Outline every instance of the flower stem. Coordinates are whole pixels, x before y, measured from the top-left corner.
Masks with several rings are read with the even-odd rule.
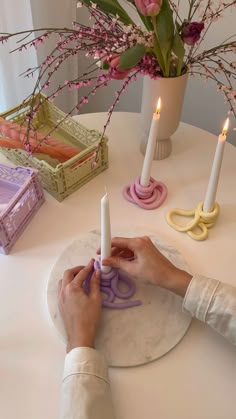
[[[157,24],[156,17],[152,17],[152,22],[155,36],[154,45],[154,52],[156,56],[161,69],[164,76],[165,76],[166,71],[165,70],[165,64],[161,49],[158,37]]]

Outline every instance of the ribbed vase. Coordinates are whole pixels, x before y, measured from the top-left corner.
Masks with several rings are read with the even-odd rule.
[[[143,155],[145,154],[147,142],[153,114],[155,111],[158,97],[161,97],[162,104],[160,121],[158,127],[157,140],[154,158],[156,160],[161,160],[169,156],[172,150],[171,135],[173,135],[179,126],[186,87],[188,78],[188,73],[181,76],[173,78],[161,78],[154,80],[147,76],[144,77],[143,88],[141,112],[141,140],[140,149]]]

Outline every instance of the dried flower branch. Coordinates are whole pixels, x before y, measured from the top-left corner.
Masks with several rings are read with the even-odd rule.
[[[108,9],[108,3],[104,0],[95,1],[85,0],[78,6],[85,6],[89,11],[91,25],[88,26],[75,21],[72,28],[46,28],[24,31],[14,34],[9,33],[1,34],[0,41],[4,45],[11,37],[17,37],[16,47],[12,52],[37,48],[53,36],[57,37],[54,48],[39,66],[27,69],[23,74],[24,77],[36,77],[35,86],[31,96],[31,105],[26,117],[28,127],[26,131],[25,146],[28,151],[32,152],[28,133],[32,132],[33,120],[41,105],[37,100],[38,94],[48,89],[52,84],[54,77],[58,70],[68,59],[82,52],[88,58],[94,58],[94,63],[89,66],[87,70],[73,80],[66,80],[44,99],[52,101],[64,90],[78,90],[83,87],[91,87],[86,96],[82,96],[75,107],[68,112],[67,116],[71,116],[75,111],[79,113],[82,106],[101,88],[105,88],[115,79],[124,79],[121,89],[116,94],[116,98],[108,113],[108,118],[101,136],[103,138],[115,107],[119,101],[120,97],[131,81],[136,79],[137,74],[147,75],[154,79],[160,77],[177,77],[187,72],[191,75],[197,74],[205,80],[211,79],[215,82],[218,90],[223,92],[230,113],[236,116],[236,92],[235,88],[236,70],[236,62],[231,59],[236,50],[236,39],[234,35],[219,45],[207,50],[202,50],[202,46],[208,32],[228,8],[235,7],[236,1],[189,0],[189,8],[187,18],[181,16],[181,0],[153,0],[148,3],[141,0],[127,0],[138,13],[145,28],[135,25],[121,6],[117,5],[116,1],[110,0]],[[95,163],[98,155],[96,152]],[[48,135],[50,135],[57,126]]]

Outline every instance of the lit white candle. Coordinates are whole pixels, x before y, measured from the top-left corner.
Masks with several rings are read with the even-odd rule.
[[[107,191],[103,197],[102,196],[101,203],[101,260],[102,260],[110,256],[111,256],[111,235],[110,218],[109,201]],[[102,272],[106,273],[110,271],[111,269],[112,268],[101,265],[101,268]]]
[[[151,167],[154,155],[156,144],[157,139],[158,125],[160,117],[161,104],[161,100],[159,97],[158,101],[156,111],[153,115],[153,117],[148,139],[146,151],[144,160],[143,165],[140,183],[143,186],[148,186],[150,181],[151,169]]]
[[[212,211],[214,207],[218,184],[221,167],[226,139],[226,135],[228,130],[229,120],[228,118],[227,118],[221,134],[219,135],[213,163],[210,177],[207,190],[205,199],[203,207],[203,211],[206,212],[210,212]]]

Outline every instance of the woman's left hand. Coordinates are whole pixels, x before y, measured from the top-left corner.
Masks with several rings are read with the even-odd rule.
[[[92,259],[86,267],[80,266],[65,271],[63,278],[58,284],[58,303],[64,324],[68,339],[67,352],[76,347],[94,347],[95,339],[97,328],[101,315],[101,308],[102,300],[100,290],[100,269],[94,272],[91,278],[89,295],[86,294],[83,288],[83,284],[88,274],[93,268],[94,260]]]

